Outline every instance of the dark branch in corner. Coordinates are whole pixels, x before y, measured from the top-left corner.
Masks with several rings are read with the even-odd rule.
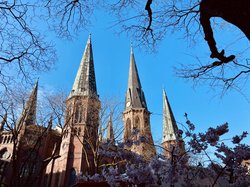
[[[148,14],[149,20],[148,27],[147,25],[146,31],[151,30],[152,31],[151,27],[152,21],[152,12],[151,5],[153,0],[148,0],[146,4],[145,9],[146,10]]]
[[[210,57],[212,58],[216,58],[221,61],[219,64],[220,65],[224,63],[232,62],[235,58],[235,56],[231,55],[227,57],[224,54],[224,49],[220,52],[218,52],[218,50],[216,46],[216,40],[215,42],[212,26],[211,28],[210,18],[215,17],[220,17],[223,19],[239,28],[245,35],[250,41],[250,34],[249,18],[250,14],[249,10],[250,2],[249,0],[241,0],[237,2],[233,0],[223,1],[224,0],[219,1],[215,0],[202,0],[200,4],[200,23],[204,31],[205,36],[205,40],[206,40],[210,49],[211,53]],[[237,19],[235,18],[236,16],[234,15],[237,15]]]
[[[210,16],[205,12],[201,11],[203,10],[201,8],[200,15],[200,22],[203,28],[205,36],[205,40],[206,40],[210,49],[211,53],[210,57],[212,58],[216,58],[220,60],[220,62],[214,62],[213,64],[217,63],[216,64],[215,66],[216,66],[220,65],[224,63],[227,63],[235,59],[235,57],[236,56],[232,55],[228,57],[224,56],[224,50],[223,50],[220,52],[218,52],[218,50],[216,46],[216,42],[214,38],[213,32],[210,21],[211,16]]]

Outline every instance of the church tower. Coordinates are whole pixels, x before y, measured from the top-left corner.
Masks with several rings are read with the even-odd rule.
[[[112,118],[112,114],[110,114],[108,124],[107,126],[106,137],[107,142],[111,143],[113,146],[115,143],[115,139],[113,129]]]
[[[130,150],[138,154],[143,156],[147,160],[153,157],[156,153],[150,128],[150,112],[148,111],[144,93],[142,89],[138,73],[132,48],[131,47],[130,62],[128,82],[128,85],[125,102],[125,111],[123,112],[124,132],[124,142],[133,141],[135,144],[131,146],[126,146],[126,149]],[[134,142],[141,142],[137,144]]]
[[[171,154],[174,148],[179,154],[185,153],[184,142],[179,132],[177,124],[175,119],[170,105],[166,94],[165,90],[163,90],[163,137],[162,146],[164,149],[164,156],[169,159],[170,159],[172,154]]]
[[[55,182],[59,180],[59,186],[71,186],[75,184],[76,180],[76,174],[80,173],[80,172],[92,174],[95,170],[94,165],[94,153],[93,151],[96,147],[96,143],[98,139],[99,113],[100,105],[99,97],[97,93],[94,65],[92,48],[91,37],[89,36],[81,62],[70,94],[66,102],[66,111],[65,122],[63,130],[63,136],[60,151],[61,156],[58,160],[54,170],[55,176]]]
[[[17,122],[17,126],[18,130],[23,126],[34,125],[36,125],[36,117],[37,101],[38,83],[38,79],[25,105],[21,115]]]
[[[26,127],[32,125],[36,125],[36,118],[37,102],[38,84],[38,79],[26,103],[20,117],[18,119],[15,127],[19,135],[18,138],[21,138],[25,133]]]

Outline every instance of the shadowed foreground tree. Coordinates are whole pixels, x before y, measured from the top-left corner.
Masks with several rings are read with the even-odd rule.
[[[51,43],[45,35],[44,29],[50,29],[56,32],[59,37],[66,38],[70,38],[85,29],[90,25],[92,16],[95,10],[102,8],[113,14],[118,26],[123,32],[127,32],[132,35],[134,40],[138,42],[138,46],[147,46],[152,50],[158,42],[163,40],[167,33],[176,32],[183,29],[184,33],[183,36],[189,37],[195,40],[197,36],[204,33],[207,42],[211,53],[211,58],[216,59],[215,62],[199,65],[184,68],[180,75],[185,78],[199,79],[216,80],[223,83],[226,88],[231,87],[235,81],[241,78],[247,79],[247,76],[250,71],[249,62],[236,59],[234,54],[228,56],[224,49],[217,49],[216,40],[213,33],[214,25],[211,21],[211,18],[221,18],[240,29],[245,37],[249,40],[250,26],[250,2],[247,0],[199,0],[185,1],[177,0],[159,1],[147,0],[143,1],[127,0],[112,1],[94,0],[86,2],[81,0],[60,1],[54,1],[48,0],[29,2],[18,0],[0,2],[1,33],[0,36],[0,91],[8,89],[10,82],[17,82],[30,80],[33,76],[41,71],[47,71],[55,61],[55,52]]]
[[[42,161],[46,158],[56,154],[60,140],[60,134],[56,131],[52,129],[52,117],[50,119],[46,116],[38,122],[35,112],[39,112],[36,106],[36,90],[35,88],[25,105],[22,104],[26,97],[25,93],[22,98],[18,92],[18,100],[14,95],[10,96],[6,102],[0,102],[0,117],[4,119],[0,133],[1,138],[1,150],[5,149],[9,156],[7,159],[1,156],[1,165],[5,165],[4,167],[5,172],[1,174],[3,180],[0,180],[2,186],[5,182],[9,182],[11,186],[31,186],[38,185],[44,174],[47,163]],[[8,136],[8,142],[2,140],[7,138]],[[9,181],[10,177],[12,181]],[[4,116],[1,115],[3,112]],[[22,111],[20,115],[20,110]]]
[[[31,81],[38,72],[42,71],[46,71],[50,69],[55,60],[55,51],[51,42],[47,41],[44,37],[40,28],[38,28],[41,21],[37,24],[39,17],[38,11],[43,11],[33,3],[35,2],[29,2],[17,0],[11,1],[0,1],[0,28],[1,32],[0,37],[0,92],[9,91],[10,85],[13,83],[27,82],[31,83]]]
[[[187,64],[181,64],[181,68],[177,69],[177,75],[181,77],[196,80],[203,80],[208,81],[213,86],[223,86],[224,91],[233,86],[242,86],[238,84],[242,79],[244,83],[248,79],[248,75],[250,72],[249,60],[236,58],[235,54],[227,55],[224,49],[218,49],[213,30],[217,27],[213,18],[221,18],[227,22],[239,28],[246,40],[250,40],[250,1],[246,0],[241,0],[237,1],[231,0],[197,0],[187,1],[175,0],[161,1],[147,0],[138,2],[133,0],[122,0],[112,5],[113,10],[118,16],[118,21],[116,25],[121,26],[121,31],[131,34],[138,43],[138,46],[147,46],[150,50],[154,49],[155,45],[164,39],[168,33],[176,33],[183,30],[182,35],[197,42],[197,36],[204,35],[204,38],[207,43],[211,53],[210,57],[216,61],[212,62],[200,62],[200,59],[195,65]],[[196,55],[199,59],[199,54]]]
[[[166,159],[160,155],[147,162],[135,153],[125,150],[126,146],[136,145],[147,142],[145,137],[134,138],[130,137],[131,141],[114,143],[112,140],[104,141],[103,134],[107,127],[107,117],[111,113],[115,120],[116,113],[118,120],[120,117],[119,105],[114,101],[106,101],[100,113],[100,120],[103,124],[99,125],[99,141],[92,142],[88,130],[84,140],[79,129],[75,129],[75,126],[69,126],[75,130],[70,131],[82,143],[84,151],[90,150],[90,154],[94,156],[94,171],[87,173],[79,174],[79,181],[90,180],[97,182],[100,181],[105,181],[113,185],[122,183],[163,186],[170,185],[185,185],[190,186],[200,184],[207,184],[211,186],[219,186],[217,185],[227,186],[230,184],[237,186],[248,186],[250,181],[247,169],[243,164],[243,162],[247,163],[250,158],[250,146],[241,142],[247,135],[247,131],[238,136],[234,136],[231,140],[234,145],[228,146],[226,140],[221,138],[229,131],[227,123],[220,125],[215,128],[210,127],[206,132],[200,133],[196,133],[194,124],[186,117],[187,127],[184,134],[187,136],[187,144],[186,153],[180,155],[175,149],[167,150],[171,152],[171,159]],[[35,128],[31,125],[31,132],[40,131],[36,133],[29,132],[25,138],[20,141],[26,141],[30,148],[25,161],[13,176],[13,186],[31,186],[35,180],[33,170],[34,163],[38,163],[38,154],[33,154],[41,148],[41,141],[46,135],[49,128]],[[16,126],[17,120],[15,113],[16,105],[1,105],[0,111],[5,115],[0,115],[6,123],[4,127],[13,130],[13,141],[16,141],[16,146],[19,142]],[[58,124],[65,108],[64,97],[61,93],[57,98],[55,93],[48,99],[48,103],[45,108],[57,118]],[[75,112],[66,118],[65,125],[60,137],[67,133],[67,128],[70,119],[75,119],[76,115],[78,120],[79,115]],[[192,157],[194,154],[196,158],[203,157],[195,162],[187,162],[187,154]],[[39,163],[43,164],[37,173],[42,172],[48,162],[46,157],[46,162]],[[215,150],[213,155],[208,153],[211,147]],[[37,134],[35,141],[31,142],[33,134]],[[48,120],[42,120],[46,126],[49,118],[45,118]],[[91,160],[86,153],[86,161]],[[132,133],[132,135],[137,137],[138,132]],[[9,114],[7,121],[5,116],[6,112]],[[23,119],[28,114],[24,112]],[[88,174],[94,173],[93,177]],[[13,152],[13,155],[18,154]]]
[[[83,125],[83,130],[80,129],[69,123],[64,125],[63,132],[71,132],[71,136],[75,136],[79,142],[82,148],[84,155],[84,159],[86,163],[84,173],[92,174],[99,173],[103,167],[107,164],[112,165],[117,165],[120,161],[116,161],[116,157],[109,157],[107,158],[103,152],[108,152],[111,154],[116,151],[115,142],[119,140],[123,130],[122,126],[121,113],[122,115],[121,108],[121,103],[116,101],[114,98],[110,99],[111,98],[107,98],[102,100],[102,104],[99,113],[99,123],[97,126],[93,127]],[[79,119],[77,111],[71,115],[74,120]],[[97,135],[98,139],[93,139],[93,131],[97,131]],[[96,116],[90,114],[90,121],[95,121]],[[94,113],[94,110],[90,110],[89,113]],[[83,107],[83,111],[87,109]]]
[[[241,135],[237,135],[232,138],[226,139],[223,138],[229,130],[228,124],[225,123],[214,128],[210,127],[206,132],[202,133],[195,132],[195,125],[188,119],[186,114],[186,120],[187,127],[184,133],[187,141],[186,152],[184,155],[176,154],[173,148],[172,153],[172,159],[166,159],[163,155],[158,155],[147,162],[140,156],[134,153],[124,150],[124,145],[129,146],[128,144],[119,143],[115,152],[103,150],[103,154],[112,158],[115,157],[125,161],[123,166],[121,165],[105,165],[103,171],[90,176],[80,173],[78,177],[79,181],[88,181],[101,182],[105,181],[112,186],[121,186],[122,183],[143,186],[204,186],[250,186],[250,179],[248,169],[244,163],[246,161],[250,158],[250,147],[241,141],[247,136],[247,132],[243,132]],[[188,161],[187,163],[187,156],[193,158]],[[210,153],[210,149],[214,149],[214,153]],[[229,145],[231,140],[232,145],[228,147],[227,142]],[[138,144],[139,142],[131,142]]]

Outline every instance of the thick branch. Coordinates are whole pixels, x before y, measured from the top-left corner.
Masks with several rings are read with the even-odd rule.
[[[152,12],[151,5],[153,0],[148,0],[146,4],[145,9],[148,13],[149,22],[147,27],[146,30],[148,31],[149,30],[153,30],[151,29],[152,19]]]

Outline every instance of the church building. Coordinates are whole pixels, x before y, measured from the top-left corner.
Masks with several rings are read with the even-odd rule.
[[[0,186],[31,186],[42,186],[65,187],[72,186],[77,183],[77,175],[80,173],[86,173],[93,175],[99,171],[99,164],[97,160],[98,154],[97,150],[100,145],[100,135],[98,134],[100,122],[99,116],[101,105],[97,88],[91,37],[89,36],[72,88],[66,101],[66,107],[64,125],[62,132],[52,128],[52,119],[46,128],[36,124],[36,107],[37,103],[38,81],[36,84],[28,100],[20,118],[15,127],[17,134],[14,133],[6,128],[7,120],[7,116],[3,117],[0,128]],[[123,141],[125,145],[129,142],[141,142],[131,146],[125,146],[124,149],[142,156],[147,162],[157,154],[152,135],[150,124],[150,114],[140,80],[133,50],[131,47],[127,89],[125,100],[125,107],[122,116],[124,127]],[[179,148],[180,153],[185,151],[184,142],[181,137],[170,105],[165,91],[163,91],[163,138],[162,145],[166,158],[170,158],[173,147]],[[112,116],[110,116],[106,134],[107,138],[106,141],[111,142],[115,148],[116,143],[112,125]],[[19,180],[13,183],[12,179]],[[104,162],[109,162],[109,159]]]

